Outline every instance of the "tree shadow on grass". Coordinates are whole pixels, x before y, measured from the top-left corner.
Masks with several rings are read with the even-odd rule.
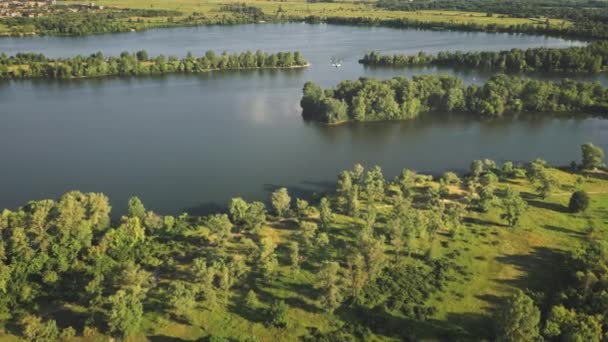
[[[176,337],[161,335],[156,335],[152,336],[149,336],[147,337],[150,342],[177,342],[190,341]]]
[[[544,292],[548,295],[550,295],[549,291],[557,291],[561,288],[568,277],[568,271],[565,266],[568,255],[562,251],[545,247],[534,247],[532,252],[528,254],[516,254],[498,257],[495,259],[500,263],[512,265],[518,270],[522,272],[521,276],[514,279],[495,279],[496,282],[510,285],[523,290],[528,289],[537,292]]]
[[[478,313],[450,313],[443,324],[446,332],[443,336],[440,336],[442,340],[477,340],[491,340],[493,337],[493,321],[491,315]]]
[[[553,211],[564,213],[568,213],[569,212],[568,208],[562,205],[557,203],[541,201],[537,200],[530,199],[526,201],[530,206]]]
[[[263,323],[266,319],[264,310],[260,307],[253,309],[246,306],[244,302],[239,304],[231,304],[227,305],[227,309],[231,312],[242,317],[250,322],[257,323]]]
[[[497,222],[481,219],[473,217],[464,217],[463,219],[463,223],[468,224],[473,224],[481,226],[490,226],[507,227],[507,225]]]
[[[569,235],[576,238],[581,239],[583,238],[585,234],[574,230],[562,227],[560,227],[552,225],[544,225],[543,228],[549,230]]]

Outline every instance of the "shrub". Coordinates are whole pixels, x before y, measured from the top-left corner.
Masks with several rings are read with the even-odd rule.
[[[286,327],[288,323],[288,312],[289,306],[282,300],[276,300],[270,307],[267,312],[267,315],[269,324],[279,327]]]
[[[588,208],[590,200],[587,192],[580,190],[573,193],[570,199],[569,206],[570,211],[575,213],[584,211]]]

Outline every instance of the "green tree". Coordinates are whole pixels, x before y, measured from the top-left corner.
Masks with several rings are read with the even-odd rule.
[[[300,236],[306,248],[306,249],[310,249],[313,240],[316,235],[317,231],[317,224],[313,222],[303,221],[301,221],[299,225],[300,227]]]
[[[527,203],[523,200],[518,192],[510,187],[508,187],[505,192],[505,195],[502,200],[502,207],[503,213],[501,214],[501,218],[507,221],[510,226],[513,227],[517,225],[521,216],[527,207]]]
[[[301,199],[297,198],[299,199],[296,199],[296,212],[299,219],[302,219],[307,217],[310,215],[311,209],[307,200]]]
[[[325,197],[321,199],[319,206],[320,220],[320,224],[321,228],[325,230],[329,228],[330,225],[333,220],[333,214],[331,208],[331,206],[329,200]]]
[[[290,207],[291,197],[290,197],[286,188],[281,188],[272,193],[271,200],[273,206],[278,216],[282,218],[286,214]]]
[[[582,156],[582,167],[589,170],[599,168],[603,166],[604,153],[602,149],[598,147],[591,143],[586,143],[581,146]]]
[[[267,312],[267,317],[269,324],[278,327],[287,327],[289,319],[288,315],[289,307],[283,300],[275,300],[270,306]]]
[[[353,254],[347,259],[348,273],[349,282],[350,288],[350,294],[352,298],[354,303],[359,303],[361,300],[361,294],[363,289],[367,283],[369,278],[368,274],[366,270],[365,259],[359,252]]]
[[[110,306],[110,311],[108,317],[108,324],[111,333],[115,336],[123,338],[131,335],[139,331],[143,316],[143,307],[140,298],[134,293],[124,290],[118,290],[116,293],[108,298]]]
[[[207,221],[207,225],[214,234],[216,235],[218,243],[221,245],[225,245],[225,243],[229,240],[231,236],[232,224],[230,220],[226,214],[216,214],[209,217]]]
[[[173,309],[173,310],[178,317],[187,321],[187,322],[191,322],[191,315],[194,308],[196,304],[196,293],[193,287],[188,283],[181,281],[172,281],[171,284],[169,294],[169,302]]]
[[[337,205],[340,211],[346,212],[348,204],[350,194],[353,188],[353,184],[351,174],[349,171],[343,171],[338,175],[337,190],[336,188],[337,196]]]
[[[569,203],[569,210],[574,213],[581,212],[585,211],[588,207],[590,202],[590,198],[587,192],[586,192],[582,190],[578,190],[580,191],[576,191],[571,195]]]
[[[247,294],[245,299],[245,303],[250,310],[255,310],[258,308],[259,304],[259,300],[254,290],[249,290]]]
[[[128,216],[134,218],[132,217],[136,217],[143,221],[146,211],[146,210],[141,200],[136,196],[129,198],[128,205]]]
[[[292,269],[296,272],[298,272],[300,266],[300,262],[299,245],[296,241],[292,241],[289,245],[289,253],[290,261]]]
[[[384,191],[385,181],[380,166],[376,166],[367,173],[365,180],[365,193],[369,202],[371,203],[375,203],[383,200],[384,196]]]
[[[339,273],[340,267],[337,262],[325,262],[317,277],[317,287],[321,292],[320,302],[323,307],[330,312],[333,312],[340,304],[342,299],[339,286]]]
[[[601,316],[593,316],[582,313],[578,313],[574,310],[570,310],[561,305],[553,307],[550,312],[545,325],[544,333],[547,337],[559,339],[561,341],[572,341],[599,342],[603,340],[602,335],[602,327]]]
[[[557,184],[557,182],[554,177],[547,172],[543,172],[540,176],[539,181],[537,188],[538,193],[541,198],[545,199],[550,195],[554,188]]]
[[[233,223],[238,224],[243,223],[247,214],[248,208],[249,210],[249,205],[246,201],[239,197],[235,198],[232,198],[229,205],[229,209],[230,217]]]
[[[30,315],[28,314],[22,318],[20,322],[22,327],[22,334],[25,340],[35,342],[52,342],[56,341],[59,335],[59,330],[54,320],[50,320],[43,322],[41,318],[37,316]]]
[[[532,299],[524,294],[521,290],[516,290],[515,294],[508,298],[504,304],[498,309],[496,318],[497,332],[496,340],[502,342],[524,342],[528,341],[532,342],[538,340],[540,336],[539,331],[540,315],[540,311],[535,305]]]

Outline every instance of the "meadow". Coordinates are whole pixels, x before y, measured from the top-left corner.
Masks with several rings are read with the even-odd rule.
[[[427,22],[448,23],[471,23],[483,25],[489,25],[508,26],[525,24],[546,25],[546,18],[513,18],[503,15],[487,15],[486,13],[454,11],[417,11],[413,12],[401,11],[392,11],[375,8],[373,4],[363,3],[338,2],[328,3],[309,3],[305,1],[281,1],[247,0],[243,1],[235,0],[205,0],[201,1],[195,0],[157,0],[153,1],[139,0],[103,0],[95,2],[101,5],[120,8],[159,9],[176,10],[182,12],[185,17],[194,13],[212,17],[230,16],[232,14],[221,10],[222,6],[231,3],[258,7],[267,15],[280,14],[287,17],[304,19],[309,16],[353,18],[367,18],[384,20],[389,19],[409,19]],[[554,26],[566,27],[571,24],[566,20],[556,19],[548,19],[550,24]],[[60,3],[70,4],[75,2],[69,1],[64,1]]]

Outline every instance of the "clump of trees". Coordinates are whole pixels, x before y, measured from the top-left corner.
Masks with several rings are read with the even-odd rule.
[[[249,51],[238,54],[224,52],[218,55],[212,51],[208,51],[202,56],[196,57],[189,53],[183,58],[161,56],[149,57],[146,51],[142,50],[135,53],[124,52],[118,57],[106,57],[100,52],[87,56],[79,56],[55,59],[47,57],[41,54],[27,53],[19,53],[10,57],[0,53],[0,78],[37,78],[64,79],[86,77],[125,76],[133,76],[178,73],[197,73],[215,70],[232,70],[249,69],[302,67],[308,64],[299,52],[281,52],[270,54],[259,50],[254,53]]]
[[[435,55],[429,55],[422,51],[415,55],[396,54],[392,55],[382,55],[378,52],[369,52],[358,62],[365,65],[376,66],[401,67],[419,65],[435,65],[456,67],[479,68],[491,70],[515,72],[541,71],[548,72],[587,72],[596,73],[604,71],[608,66],[608,61],[605,57],[608,53],[608,42],[595,42],[587,46],[558,49],[554,48],[532,48],[524,50],[516,48],[511,50],[495,52],[487,51],[480,52],[442,51]]]
[[[423,112],[460,112],[483,118],[491,118],[520,113],[605,113],[608,106],[608,91],[597,83],[578,82],[570,80],[564,80],[558,83],[498,75],[493,77],[481,86],[473,85],[465,86],[462,80],[449,76],[436,76],[426,75],[409,78],[397,77],[383,81],[374,79],[362,78],[356,81],[342,81],[335,88],[323,89],[311,82],[305,83],[301,103],[303,119],[335,124],[347,121],[371,121],[411,119]]]

